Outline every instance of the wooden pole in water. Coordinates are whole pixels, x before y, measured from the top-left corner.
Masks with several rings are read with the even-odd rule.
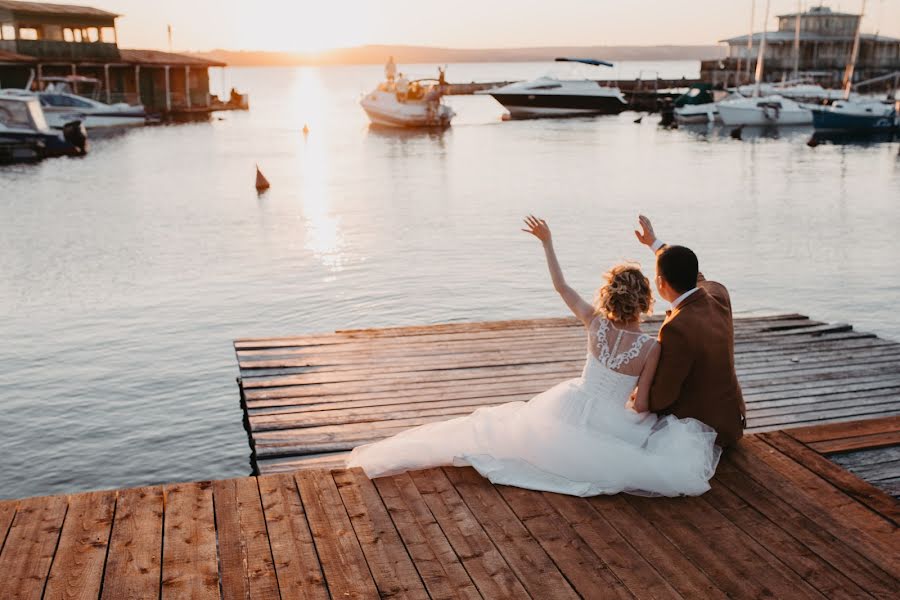
[[[256,168],[256,179],[255,186],[258,192],[264,191],[270,188],[270,183],[261,172],[257,163]]]
[[[844,89],[843,100],[848,100],[850,96],[855,67],[859,52],[862,19],[864,16],[866,4],[866,0],[862,0],[862,4],[853,44],[849,61],[846,66],[843,84]]]
[[[764,76],[764,64],[767,38],[766,33],[766,28],[769,16],[770,6],[770,0],[767,0],[766,5],[765,14],[763,22],[762,38],[760,44],[757,61],[755,75],[755,86],[753,96],[759,98],[761,81]]]
[[[750,76],[750,68],[752,51],[755,15],[755,0],[751,0],[751,10],[750,29],[748,37],[747,50],[746,63],[745,68],[746,72],[744,77],[745,81],[749,82]]]

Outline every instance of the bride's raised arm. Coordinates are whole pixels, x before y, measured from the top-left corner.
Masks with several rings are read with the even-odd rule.
[[[541,241],[543,245],[549,270],[554,288],[560,295],[574,315],[586,326],[590,324],[595,314],[594,308],[587,302],[570,286],[566,283],[553,246],[550,229],[545,220],[530,215],[524,219],[527,228],[521,230],[533,235]]]

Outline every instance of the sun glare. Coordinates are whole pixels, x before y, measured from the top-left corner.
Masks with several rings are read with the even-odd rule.
[[[371,37],[371,17],[372,10],[369,2],[340,2],[338,3],[304,3],[279,5],[278,9],[273,13],[277,18],[266,22],[264,27],[245,29],[246,40],[241,40],[241,45],[249,49],[264,48],[291,52],[314,53],[339,48],[357,46],[368,43]]]

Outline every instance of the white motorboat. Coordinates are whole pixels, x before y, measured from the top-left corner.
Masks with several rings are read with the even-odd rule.
[[[36,98],[0,90],[0,162],[12,162],[38,160],[48,157],[70,155],[75,156],[85,154],[88,148],[86,131],[81,123],[77,121],[65,124],[62,132],[51,129],[48,125],[39,102]]]
[[[72,75],[65,77],[47,77],[40,79],[45,89],[35,92],[20,90],[22,94],[34,94],[40,101],[48,123],[52,128],[61,129],[67,123],[78,120],[88,129],[141,126],[147,124],[148,116],[143,106],[124,103],[107,104],[95,99],[99,94],[100,81],[89,77]],[[87,86],[93,86],[93,98],[79,93],[79,85],[83,88]]]
[[[722,91],[714,91],[709,83],[693,84],[686,93],[676,99],[674,103],[674,118],[679,125],[688,125],[716,123],[719,119],[716,101],[722,98],[726,93]]]
[[[455,114],[452,108],[443,103],[441,88],[432,79],[423,79],[410,82],[406,92],[399,92],[393,82],[384,82],[371,92],[362,97],[360,104],[367,114],[372,124],[388,127],[409,128],[441,128],[449,126]]]
[[[628,108],[627,102],[619,89],[590,79],[559,79],[548,75],[533,80],[515,83],[477,93],[490,95],[508,110],[511,117],[518,118],[553,116],[573,116],[589,114],[618,114]],[[556,62],[570,62],[586,64],[594,66],[613,66],[612,63],[591,59],[567,58],[557,58]]]
[[[743,97],[727,99],[716,104],[719,117],[723,124],[730,126],[769,126],[792,125],[807,125],[812,123],[812,114],[811,110],[797,102],[778,95],[772,95],[763,97]]]

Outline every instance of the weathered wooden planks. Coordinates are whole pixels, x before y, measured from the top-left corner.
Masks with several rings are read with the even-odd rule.
[[[727,598],[775,597],[837,598],[894,597],[900,583],[896,522],[897,502],[830,463],[795,438],[781,433],[748,437],[724,457],[709,493],[698,498],[574,497],[492,485],[468,467],[433,469],[369,481],[360,470],[302,470],[295,473],[0,502],[0,597],[105,599],[174,597],[259,599],[330,598]],[[878,456],[857,456],[859,468],[878,466]],[[801,434],[815,440],[826,434],[807,429]]]
[[[583,329],[574,319],[559,318],[351,330],[306,336],[235,341],[241,376],[241,396],[252,452],[252,467],[259,472],[278,472],[303,467],[304,457],[310,456],[309,468],[340,465],[341,456],[355,446],[387,437],[407,428],[470,413],[478,407],[528,399],[564,379],[579,375],[586,351]],[[735,322],[736,367],[744,389],[751,432],[900,414],[900,344],[853,330],[850,325],[822,323],[797,314],[737,318]],[[874,444],[893,445],[900,436],[900,430],[865,438],[830,440],[813,449],[837,451]],[[644,325],[647,333],[655,333],[662,320],[654,317]]]

